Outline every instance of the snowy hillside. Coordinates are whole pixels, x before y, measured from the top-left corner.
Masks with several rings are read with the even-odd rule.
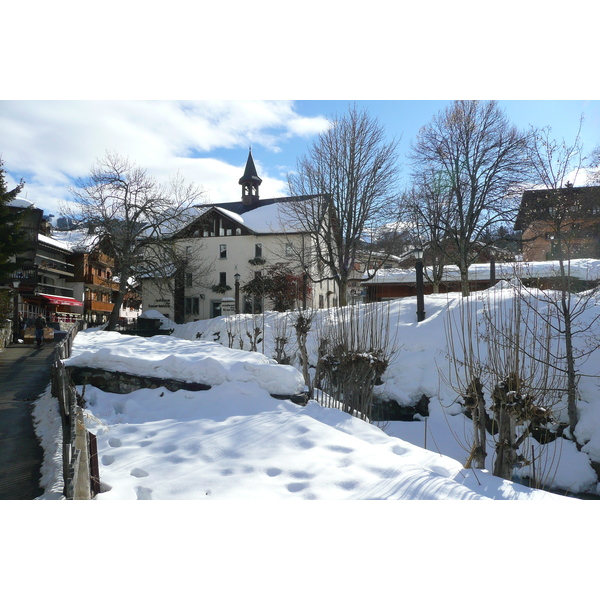
[[[87,386],[88,427],[97,435],[103,491],[97,500],[123,499],[294,498],[317,499],[490,499],[563,498],[490,476],[494,450],[490,440],[486,471],[463,469],[471,448],[472,426],[447,381],[446,330],[465,308],[458,294],[426,297],[427,320],[417,324],[415,298],[351,309],[356,322],[365,323],[370,310],[389,320],[389,343],[393,348],[390,364],[376,393],[385,401],[411,407],[425,394],[430,398],[428,416],[405,421],[369,424],[335,408],[326,408],[311,400],[305,407],[272,396],[298,394],[305,386],[298,365],[298,349],[288,322],[294,314],[238,315],[176,326],[172,335],[142,338],[95,330],[78,333],[68,366],[90,366],[141,375],[207,383],[213,387],[206,392],[142,390],[126,395],[111,394]],[[530,478],[532,468],[548,487],[573,492],[598,492],[597,477],[590,463],[600,459],[600,408],[597,398],[598,352],[584,366],[592,376],[581,381],[580,422],[576,432],[582,451],[570,440],[563,437],[543,446],[531,439],[523,452],[532,452],[536,462],[523,465],[517,475]],[[513,288],[501,283],[493,289],[473,296],[468,301],[476,314],[511,303]],[[340,316],[334,309],[315,312],[308,344],[312,364],[316,363],[317,341]],[[287,331],[291,365],[276,364],[274,340]],[[255,331],[265,332],[254,338],[260,352],[246,351]],[[552,408],[560,419],[565,406],[559,403]],[[40,431],[49,419],[38,416]],[[39,414],[45,414],[41,407],[51,399],[39,401]],[[599,310],[592,302],[589,313]]]
[[[464,416],[455,391],[446,382],[449,366],[446,350],[446,330],[450,322],[459,328],[461,312],[465,310],[459,294],[426,295],[426,321],[416,323],[416,298],[408,298],[381,305],[389,322],[389,339],[394,348],[389,366],[377,391],[381,398],[407,407],[416,404],[424,393],[430,400],[428,418],[409,422],[394,421],[383,424],[386,433],[450,457],[464,464],[471,450],[472,422]],[[533,464],[525,464],[519,473],[522,477],[531,477],[535,468],[536,475],[545,485],[576,493],[585,492],[600,494],[597,475],[590,462],[600,463],[600,403],[598,396],[600,365],[600,351],[595,351],[581,365],[579,424],[575,433],[582,450],[578,451],[575,442],[560,436],[556,441],[541,445],[531,438],[522,450],[533,458]],[[258,326],[264,334],[259,350],[269,357],[276,355],[275,339],[286,332],[290,339],[289,353],[292,357],[292,363],[299,367],[299,359],[293,331],[290,324],[294,314],[268,313],[266,315],[225,317],[176,326],[172,336],[188,340],[218,340],[227,346],[232,338],[232,346],[237,348],[241,341],[248,347],[248,333]],[[513,301],[514,293],[510,285],[501,282],[494,288],[471,296],[468,303],[480,326],[484,311],[506,311]],[[318,339],[336,318],[336,309],[317,311],[307,342],[311,365],[317,363]],[[567,422],[565,401],[560,399],[552,407],[556,420]],[[598,316],[600,306],[593,300],[579,319],[584,322]],[[362,308],[350,309],[353,318],[361,320],[363,311],[374,310],[367,305]],[[489,447],[486,468],[491,471],[494,451]],[[576,342],[583,347],[594,339],[584,336]]]

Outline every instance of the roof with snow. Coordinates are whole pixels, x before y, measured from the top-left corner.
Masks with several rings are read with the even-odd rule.
[[[299,232],[305,229],[292,222],[292,218],[286,210],[286,205],[296,202],[306,202],[319,197],[319,194],[301,196],[283,197],[260,200],[251,205],[247,205],[240,201],[201,205],[197,207],[200,212],[200,217],[204,216],[212,209],[216,210],[234,221],[243,225],[253,232],[258,234]]]
[[[496,263],[495,268],[496,279],[510,280],[516,277],[523,279],[556,277],[559,272],[559,261],[530,262],[518,261],[509,263]],[[585,281],[600,281],[600,259],[575,259],[570,261],[570,277]],[[364,283],[368,285],[387,283],[416,283],[416,269],[384,269],[378,271],[375,277]],[[486,263],[472,264],[469,268],[469,281],[485,281],[490,279],[490,265]],[[454,265],[447,265],[444,269],[443,282],[460,281],[460,273],[458,267]],[[365,278],[371,274],[365,273]]]
[[[8,206],[16,208],[28,208],[35,207],[34,203],[26,199],[20,198],[17,197],[8,203]]]

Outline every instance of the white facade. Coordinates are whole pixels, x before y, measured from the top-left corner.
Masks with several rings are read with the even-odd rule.
[[[300,283],[304,275],[312,293],[307,294],[306,306],[315,308],[332,307],[338,305],[337,288],[331,280],[316,284],[310,283],[323,277],[323,270],[312,257],[313,238],[310,232],[297,225],[293,226],[290,214],[286,209],[291,203],[311,201],[305,197],[297,197],[260,200],[258,192],[261,181],[256,171],[250,152],[245,171],[239,183],[242,187],[242,201],[204,206],[197,218],[176,235],[182,255],[186,257],[186,266],[174,279],[171,285],[159,285],[158,281],[146,280],[142,282],[142,310],[156,310],[176,322],[187,322],[219,316],[225,299],[233,299],[240,313],[259,312],[273,308],[268,299],[244,294],[243,287],[259,274],[266,274],[270,266],[282,264],[300,278],[297,302],[301,306],[304,302],[304,285]],[[235,283],[239,274],[239,290]],[[223,306],[232,304],[228,300]]]
[[[273,308],[268,299],[259,301],[243,293],[242,288],[259,273],[265,274],[271,265],[283,264],[297,274],[302,274],[300,256],[308,260],[311,255],[311,237],[308,233],[275,231],[274,222],[269,222],[267,216],[276,212],[272,205],[268,211],[260,208],[240,216],[220,207],[211,207],[203,217],[186,228],[185,236],[180,238],[178,243],[182,252],[190,257],[189,267],[183,275],[183,315],[177,314],[175,294],[167,291],[167,285],[159,286],[155,282],[146,280],[142,284],[143,310],[157,310],[168,318],[185,322],[212,318],[221,314],[221,303],[225,297],[236,300],[236,274],[239,274],[239,292],[237,296],[240,313],[259,312]],[[307,307],[325,307],[338,305],[335,285],[330,281],[312,285],[309,278],[307,284],[312,290],[307,299]],[[208,265],[212,266],[210,274],[200,277],[193,263],[202,263],[202,271]],[[312,264],[309,275],[314,279],[318,278],[317,265]],[[302,305],[302,290],[298,290],[298,304]],[[211,287],[224,284],[223,290],[215,291]],[[260,224],[261,212],[264,219]],[[247,224],[252,224],[252,230]]]

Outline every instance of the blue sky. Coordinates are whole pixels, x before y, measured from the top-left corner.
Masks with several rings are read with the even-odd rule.
[[[261,197],[274,197],[286,194],[285,177],[327,124],[327,117],[345,112],[353,100],[251,101],[231,100],[172,101],[38,100],[0,100],[0,151],[12,184],[21,177],[27,182],[22,194],[48,212],[59,213],[59,200],[68,198],[68,187],[75,179],[86,175],[94,161],[109,150],[130,158],[161,180],[178,171],[188,180],[201,185],[206,191],[205,201],[236,201],[240,195],[238,180],[242,173],[250,145],[262,182]],[[577,132],[580,116],[584,114],[582,137],[585,152],[589,153],[600,141],[600,101],[499,101],[512,123],[521,128],[551,126],[553,136],[572,142]],[[359,101],[355,104],[365,108],[383,124],[390,137],[401,137],[399,150],[405,179],[410,170],[406,155],[420,128],[428,123],[435,114],[449,105],[450,101],[435,100]]]

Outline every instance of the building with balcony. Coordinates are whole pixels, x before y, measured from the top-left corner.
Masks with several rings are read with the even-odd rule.
[[[71,261],[71,251],[68,245],[49,237],[50,227],[48,222],[44,219],[42,210],[37,208],[29,200],[17,199],[10,205],[12,210],[21,211],[26,210],[22,228],[24,234],[30,242],[29,248],[19,257],[19,266],[12,275],[11,280],[18,283],[18,309],[26,323],[32,322],[38,314],[43,314],[49,322],[72,322],[82,317],[83,301],[75,295],[74,284],[74,267]]]
[[[84,250],[78,245],[72,255],[74,270],[75,287],[84,301],[83,317],[86,322],[93,324],[100,324],[106,322],[114,307],[113,298],[120,285],[113,279],[114,259],[96,248]]]

